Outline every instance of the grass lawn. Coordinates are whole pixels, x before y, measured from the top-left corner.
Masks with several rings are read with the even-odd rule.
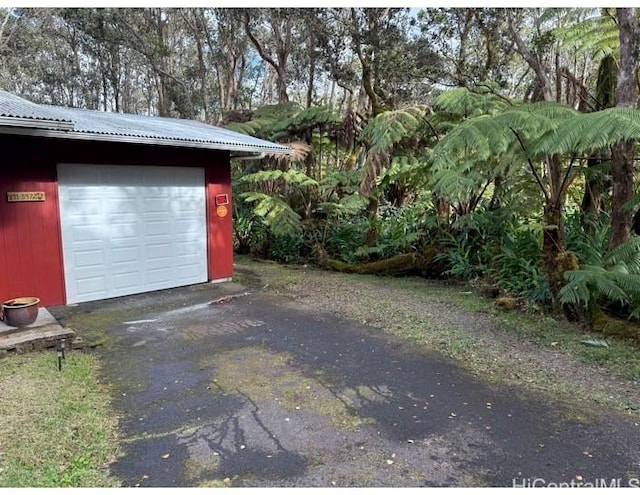
[[[117,419],[110,410],[108,390],[97,381],[97,360],[94,356],[76,351],[67,354],[62,370],[58,372],[56,352],[49,351],[7,357],[0,360],[0,487],[114,487],[120,484],[110,475],[107,466],[117,455]]]

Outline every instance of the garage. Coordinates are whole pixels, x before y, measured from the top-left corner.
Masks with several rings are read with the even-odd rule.
[[[117,297],[194,284],[230,280],[233,275],[233,203],[231,181],[231,160],[257,160],[266,155],[291,154],[289,147],[200,122],[174,118],[127,114],[37,104],[0,90],[0,146],[4,168],[0,177],[0,301],[21,297],[37,297],[43,306],[71,304]]]
[[[120,296],[203,282],[207,281],[207,259],[204,170],[200,168],[121,166],[108,165],[58,164],[58,175],[61,224],[67,303],[74,303]]]

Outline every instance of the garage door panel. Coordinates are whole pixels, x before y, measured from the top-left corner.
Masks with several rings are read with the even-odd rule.
[[[166,243],[162,244],[158,244],[146,245],[145,256],[148,261],[153,262],[160,260],[165,261],[169,259],[174,255],[174,251],[170,243]]]
[[[95,296],[96,299],[103,297],[106,293],[106,277],[102,276],[94,276],[85,278],[80,277],[76,282],[76,290],[80,293],[85,294],[88,296]]]
[[[92,267],[104,265],[105,261],[104,251],[101,249],[91,249],[89,250],[77,250],[74,254],[75,266],[78,268],[92,268]]]
[[[154,197],[150,198],[146,197],[145,200],[147,204],[146,210],[146,214],[151,214],[155,213],[164,214],[168,211],[170,202],[165,198],[158,198]]]
[[[207,279],[206,230],[204,170],[197,168],[81,165],[60,164],[58,170],[63,246],[67,287],[67,303],[80,302],[203,282]]]
[[[127,263],[137,263],[140,257],[139,248],[137,245],[114,247],[111,252],[112,256],[112,263],[116,264]]]
[[[148,236],[152,237],[156,236],[165,237],[169,236],[168,232],[170,232],[170,222],[165,219],[161,220],[150,220],[145,223],[144,231]]]
[[[126,290],[135,289],[140,286],[141,282],[142,282],[141,275],[138,271],[128,271],[130,272],[119,273],[115,273],[113,276],[114,290],[119,291]]]
[[[151,286],[157,286],[165,284],[172,279],[172,269],[163,266],[152,269],[148,269],[146,272],[148,281]]]

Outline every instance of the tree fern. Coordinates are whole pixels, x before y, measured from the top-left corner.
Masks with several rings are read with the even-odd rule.
[[[245,202],[254,204],[253,211],[254,215],[260,217],[274,235],[295,235],[301,231],[301,215],[292,208],[291,204],[293,197],[305,197],[305,193],[311,188],[316,188],[319,183],[299,170],[290,169],[286,171],[276,170],[264,170],[242,176],[237,182],[252,190],[239,194]]]
[[[285,200],[281,197],[258,192],[247,192],[240,195],[247,203],[255,203],[253,210],[254,214],[262,219],[274,235],[281,236],[291,236],[297,234],[301,231],[300,215],[293,210]]]
[[[608,9],[568,9],[549,9],[547,16],[553,15],[552,10],[557,12],[561,10],[560,14],[566,19],[563,25],[552,30],[555,37],[563,46],[573,48],[578,53],[592,53],[596,56],[606,56],[615,52],[619,45],[619,36],[615,20],[615,15],[611,15]]]
[[[436,100],[434,106],[434,110],[467,118],[487,114],[494,114],[510,106],[511,102],[507,99],[498,96],[485,89],[480,88],[476,91],[472,91],[466,88],[458,88],[442,93]]]
[[[436,168],[443,168],[456,167],[460,161],[469,160],[479,162],[494,158],[512,150],[513,144],[518,142],[518,137],[528,142],[556,129],[567,119],[577,115],[576,111],[567,106],[554,103],[541,102],[530,104],[522,104],[492,116],[484,115],[467,120],[457,126],[437,143],[433,151],[433,163]]]
[[[372,119],[365,127],[360,136],[362,140],[367,146],[369,153],[374,154],[386,153],[390,151],[395,144],[408,137],[413,135],[421,124],[425,114],[426,108],[423,106],[414,106],[391,111],[382,112]]]
[[[276,170],[266,170],[260,171],[240,177],[238,180],[240,183],[251,184],[259,184],[272,183],[276,181],[282,181],[287,184],[305,188],[318,186],[318,182],[311,178],[301,171],[294,169],[290,169],[286,171]]]
[[[341,118],[334,110],[329,107],[323,106],[312,106],[301,111],[291,118],[291,120],[288,125],[288,129],[298,132],[319,127],[337,124],[341,122]]]
[[[530,145],[530,154],[534,155],[549,154],[588,154],[595,150],[606,149],[615,144],[622,141],[640,138],[640,110],[635,108],[616,107],[585,114],[577,114],[561,123],[557,128],[551,129]]]
[[[383,174],[378,177],[378,186],[384,187],[393,183],[410,184],[416,187],[427,182],[424,172],[426,165],[426,160],[417,157],[405,156],[394,156],[391,160],[390,166]]]
[[[356,170],[339,170],[331,173],[319,181],[319,189],[322,200],[331,201],[335,196],[338,200],[344,196],[357,192],[359,180],[359,172]]]
[[[528,140],[535,139],[545,133],[553,130],[560,126],[567,119],[575,116],[579,113],[569,106],[551,102],[537,102],[520,105],[517,107],[504,112],[495,116],[496,123],[518,133],[523,138]]]
[[[598,301],[604,300],[629,307],[631,311],[630,317],[637,319],[640,317],[640,237],[634,237],[629,241],[619,246],[608,254],[603,260],[602,265],[585,265],[579,270],[565,272],[566,285],[561,289],[559,294],[561,303],[581,306],[588,310],[592,308]]]
[[[287,102],[274,105],[268,105],[260,107],[253,113],[251,120],[244,122],[231,122],[224,127],[227,129],[258,137],[271,140],[276,141],[287,136],[286,130],[294,118],[301,112],[302,108],[294,102]]]
[[[254,137],[259,135],[262,128],[262,123],[257,121],[249,121],[247,122],[231,122],[225,125],[225,129],[247,135],[254,136]]]
[[[319,203],[316,208],[316,212],[321,212],[328,216],[333,216],[337,218],[340,218],[352,216],[362,212],[367,203],[367,199],[356,192],[342,197],[339,201],[323,202]]]

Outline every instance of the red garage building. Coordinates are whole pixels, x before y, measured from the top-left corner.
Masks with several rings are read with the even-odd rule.
[[[194,121],[38,105],[0,90],[0,301],[21,296],[37,296],[43,305],[59,305],[114,297],[198,283],[230,279],[233,269],[230,160],[234,157],[257,157],[264,153],[289,153],[286,147]]]

